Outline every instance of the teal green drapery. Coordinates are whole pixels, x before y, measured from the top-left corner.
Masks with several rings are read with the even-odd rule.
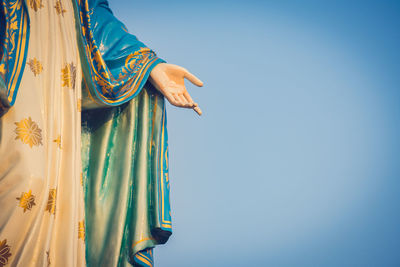
[[[152,248],[157,244],[164,244],[171,234],[171,219],[169,197],[168,154],[165,105],[163,97],[146,81],[154,65],[165,61],[156,57],[154,52],[149,49],[134,36],[128,33],[125,26],[114,17],[105,0],[78,1],[75,10],[79,11],[80,24],[82,31],[78,39],[81,51],[86,90],[83,90],[83,113],[82,156],[84,173],[86,221],[86,254],[88,266],[126,266],[132,264],[140,266],[153,266],[153,255]]]
[[[169,200],[168,155],[165,108],[164,99],[148,82],[145,87],[137,97],[123,105],[107,109],[89,110],[83,114],[82,152],[83,170],[83,179],[85,191],[86,218],[87,260],[89,266],[126,266],[134,262],[144,266],[152,266],[152,252],[147,249],[166,242],[171,233],[171,222]]]

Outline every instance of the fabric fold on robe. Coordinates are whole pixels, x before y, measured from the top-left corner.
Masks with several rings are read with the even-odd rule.
[[[153,266],[153,258],[152,248],[157,244],[165,243],[171,234],[171,222],[169,198],[168,153],[165,106],[163,97],[147,82],[150,72],[156,65],[165,61],[157,57],[155,53],[127,31],[125,26],[115,18],[105,0],[71,0],[73,5],[78,46],[84,82],[82,86],[82,100],[78,108],[85,112],[82,121],[84,129],[82,133],[82,154],[83,158],[86,208],[86,253],[88,266],[122,266],[132,264],[147,266]],[[17,97],[19,83],[23,74],[28,50],[30,28],[26,2],[22,0],[1,1],[0,23],[6,27],[0,27],[0,117],[13,106]],[[108,259],[117,265],[108,265],[98,259]]]
[[[8,103],[7,111],[0,119],[0,266],[22,266],[26,267],[51,266],[86,267],[85,254],[85,238],[84,196],[81,184],[81,86],[82,76],[80,60],[76,37],[75,19],[71,0],[57,0],[57,4],[51,1],[36,2],[35,1],[0,1],[1,24],[0,24],[2,51],[1,60],[2,80],[7,88],[14,88],[14,93],[5,93],[0,98],[3,103]],[[26,32],[30,32],[30,39],[20,31],[29,17],[29,28],[25,28]],[[21,77],[19,88],[13,85]]]
[[[78,0],[76,10],[79,21],[77,21],[81,33],[77,40],[80,42],[81,53],[84,57],[82,66],[87,88],[85,106],[91,108],[120,105],[132,99],[139,94],[142,88],[146,82],[151,71],[157,64],[165,61],[157,57],[155,53],[136,38],[136,36],[129,34],[124,24],[115,18],[110,9],[106,0],[88,0],[86,1]]]
[[[129,266],[134,263],[144,266],[152,266],[152,253],[145,250],[166,242],[171,234],[171,222],[169,200],[168,150],[164,99],[150,84],[146,84],[145,89],[135,98],[126,104],[108,109],[89,110],[83,113],[82,124],[82,154],[86,212],[86,226],[87,258],[88,266]]]
[[[166,114],[164,98],[151,84],[146,82],[150,73],[154,66],[165,61],[159,58],[133,35],[128,33],[125,26],[114,17],[105,0],[90,0],[77,2],[76,11],[79,11],[81,34],[78,39],[81,44],[82,65],[85,82],[82,97],[83,114],[82,121],[82,147],[83,177],[85,193],[86,225],[86,257],[88,266],[153,266],[153,254],[152,249],[155,245],[165,243],[171,234],[171,220],[169,196],[168,159],[168,138],[166,126]]]

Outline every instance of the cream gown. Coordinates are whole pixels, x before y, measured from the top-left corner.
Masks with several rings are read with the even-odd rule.
[[[85,257],[84,203],[81,182],[81,157],[80,153],[81,137],[81,120],[80,107],[82,75],[77,45],[72,2],[68,0],[28,0],[27,4],[30,20],[30,35],[27,61],[15,105],[0,120],[0,266],[85,266]]]

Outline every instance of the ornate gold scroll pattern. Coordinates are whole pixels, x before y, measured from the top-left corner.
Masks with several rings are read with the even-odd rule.
[[[81,10],[80,14],[80,18],[82,26],[82,33],[85,39],[85,46],[91,68],[89,69],[92,73],[92,81],[95,87],[94,89],[97,95],[103,103],[110,104],[118,103],[127,99],[137,93],[140,85],[141,85],[146,73],[152,64],[158,59],[153,51],[146,47],[142,47],[138,50],[126,57],[125,66],[121,69],[119,77],[116,80],[102,57],[101,52],[94,40],[91,24],[91,15],[93,10],[89,9],[88,1],[78,1]]]
[[[35,197],[32,193],[32,190],[27,191],[29,192],[22,192],[20,197],[15,198],[18,200],[19,200],[19,207],[22,207],[25,214],[26,210],[31,210],[34,205],[36,205],[35,201]]]
[[[32,9],[37,12],[40,8],[44,7],[43,2],[42,4],[42,0],[29,0],[29,4]]]
[[[30,147],[42,145],[42,136],[41,131],[42,131],[39,127],[37,123],[32,120],[31,117],[29,117],[24,119],[19,122],[15,122],[16,127],[15,132],[17,136],[16,136],[15,140],[19,139],[24,143],[29,145]]]
[[[10,247],[7,243],[7,239],[3,239],[5,240],[0,241],[0,267],[2,267],[8,264],[9,257],[10,257],[13,255],[10,253],[11,249]]]
[[[0,73],[5,74],[6,70],[5,69],[5,64],[3,63],[4,64],[0,64]]]
[[[82,239],[84,242],[85,238],[85,224],[83,219],[82,221],[78,222],[78,239]]]
[[[50,214],[55,214],[56,206],[56,201],[57,189],[50,189],[49,192],[48,200],[46,208],[46,211],[49,211]]]
[[[61,71],[62,73],[62,86],[67,87],[71,89],[73,89],[75,88],[76,76],[76,68],[74,64],[72,63],[67,63]]]
[[[3,52],[7,50],[8,54],[5,58],[6,61],[12,61],[15,56],[14,54],[17,49],[17,47],[15,43],[15,39],[18,35],[19,26],[18,23],[19,22],[18,17],[18,13],[21,9],[23,1],[16,0],[8,2],[9,6],[8,8],[3,4],[3,11],[7,21],[8,27],[6,28],[4,42],[3,46],[1,48],[1,53],[3,56]],[[6,72],[6,66],[5,68],[6,63],[2,63],[0,66],[0,73],[5,74]]]
[[[165,151],[165,155],[166,169],[167,170],[165,174],[166,184],[167,182],[167,186],[168,190],[170,187],[169,180],[168,165],[168,164],[168,145]]]
[[[66,11],[63,6],[61,0],[57,0],[59,1],[56,1],[56,3],[54,7],[56,10],[58,14],[63,16]]]
[[[132,247],[136,246],[138,244],[145,241],[151,240],[155,241],[156,240],[152,237],[147,237],[149,238],[144,238],[140,240],[135,242],[136,243],[133,243]]]
[[[154,130],[155,118],[157,107],[157,94],[155,94],[154,99],[154,103],[152,119],[151,137],[150,145],[149,150],[150,150],[150,154],[152,154],[153,148],[154,146],[155,148],[154,135]]]
[[[161,180],[161,188],[162,200],[161,204],[162,208],[162,214],[161,218],[162,222],[161,221],[161,226],[168,228],[172,228],[170,220],[165,219],[164,206],[164,184]],[[161,151],[163,151],[164,151],[164,133],[166,125],[165,126],[166,121],[165,123],[166,110],[164,105],[162,122],[162,126],[161,141],[162,139],[161,147]],[[161,153],[161,164],[160,168],[161,172],[161,178],[165,177],[164,176],[164,157],[163,159],[164,153],[162,152]],[[167,153],[165,153],[165,155],[166,157]]]
[[[146,264],[151,267],[153,266],[150,260],[141,253],[139,251],[136,255],[137,258]]]
[[[8,101],[12,103],[15,101],[16,92],[18,87],[19,79],[22,73],[22,68],[26,64],[22,64],[25,58],[25,46],[26,40],[25,36],[28,32],[28,19],[27,12],[23,8],[24,0],[8,0],[7,5],[3,5],[3,9],[6,19],[8,25],[5,34],[4,51],[8,51],[8,56],[3,57],[6,61],[3,66],[6,70],[6,72],[10,72],[10,77],[8,77],[7,93]],[[2,78],[5,79],[5,73]]]
[[[29,66],[34,75],[35,76],[39,75],[43,70],[43,67],[40,61],[35,58],[31,59],[26,63],[29,65]]]
[[[168,147],[167,145],[165,152],[165,156],[166,166],[167,171],[168,169]]]

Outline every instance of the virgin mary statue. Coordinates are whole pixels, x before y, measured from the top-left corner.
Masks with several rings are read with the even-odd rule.
[[[114,17],[106,0],[2,0],[0,16],[0,266],[153,266],[153,247],[166,242],[171,234],[171,219],[169,197],[168,150],[164,96],[174,106],[190,108],[201,114],[199,107],[193,102],[184,85],[184,78],[201,87],[202,82],[183,68],[166,63],[134,36],[128,33],[126,27]]]

